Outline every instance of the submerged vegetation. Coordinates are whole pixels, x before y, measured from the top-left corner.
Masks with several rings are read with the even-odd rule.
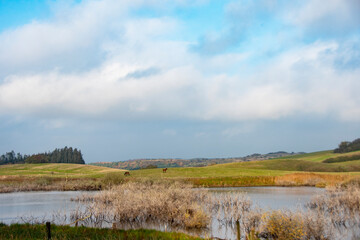
[[[249,239],[296,239],[300,240],[311,239],[315,240],[320,239],[334,240],[339,239],[358,239],[360,231],[360,195],[359,180],[347,184],[346,187],[340,186],[330,188],[322,194],[315,197],[307,205],[307,209],[294,211],[284,210],[267,211],[254,207],[250,199],[243,195],[239,195],[228,193],[218,196],[217,195],[214,207],[218,221],[224,226],[228,225],[238,229],[238,234]]]
[[[307,204],[307,209],[294,211],[286,210],[268,211],[255,207],[250,199],[242,193],[232,193],[208,194],[206,190],[194,190],[188,185],[176,182],[159,182],[149,181],[133,183],[129,182],[99,193],[95,195],[84,195],[77,199],[87,206],[84,210],[77,210],[72,215],[72,220],[81,219],[83,223],[92,226],[102,226],[112,222],[124,225],[129,224],[135,226],[150,222],[171,227],[207,229],[212,221],[217,220],[221,227],[230,227],[236,230],[239,236],[250,239],[297,239],[301,240],[310,239],[324,239],[331,240],[356,237],[360,230],[360,195],[359,180],[354,180],[344,185],[330,188]]]

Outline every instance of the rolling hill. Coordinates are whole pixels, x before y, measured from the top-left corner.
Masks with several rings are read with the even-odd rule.
[[[109,173],[118,172],[122,172],[125,170],[111,168],[88,165],[78,164],[54,163],[46,163],[42,164],[18,164],[0,165],[0,176],[4,177],[7,176],[18,176],[39,177],[43,176],[54,177],[60,177],[83,178],[97,178],[102,177]]]

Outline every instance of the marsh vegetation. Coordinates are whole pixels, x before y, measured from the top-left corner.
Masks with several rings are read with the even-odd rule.
[[[74,210],[66,212],[58,212],[47,218],[23,217],[20,222],[28,222],[34,224],[49,221],[58,224],[68,224],[82,226],[108,228],[115,227],[121,229],[137,229],[141,228],[154,229],[170,232],[181,231],[201,237],[216,237],[228,239],[236,239],[237,233],[241,238],[256,239],[326,239],[356,239],[360,231],[359,207],[360,199],[359,181],[353,180],[347,183],[327,190],[307,188],[269,188],[251,188],[274,201],[278,202],[280,198],[298,198],[299,194],[303,195],[308,191],[312,194],[301,201],[302,205],[307,201],[306,205],[296,209],[294,201],[289,206],[283,202],[278,205],[274,205],[268,202],[258,205],[259,201],[247,188],[244,189],[248,194],[230,188],[214,190],[204,189],[195,189],[189,184],[172,181],[162,181],[126,182],[99,192],[85,193],[81,195],[69,192],[63,193],[73,197],[73,201],[64,205]],[[2,196],[21,195],[31,195],[31,201],[36,200],[37,193],[11,193]],[[309,201],[315,192],[321,194]],[[40,194],[51,194],[57,199],[56,194],[44,192]],[[271,194],[280,195],[278,199]],[[269,203],[272,208],[267,208]]]
[[[194,191],[191,185],[178,182],[168,181],[157,182],[151,181],[145,181],[143,182],[128,182],[103,191],[95,195],[85,194],[75,200],[83,202],[86,206],[85,211],[75,211],[72,215],[72,219],[86,218],[85,222],[100,226],[105,223],[117,222],[122,223],[137,224],[145,222],[155,222],[160,224],[164,224],[176,227],[193,228],[205,228],[210,223],[210,215],[206,212],[207,208],[203,206],[209,202],[209,196],[205,192],[200,190]]]
[[[81,211],[77,211],[72,214],[72,219],[84,219],[84,223],[91,225],[100,226],[114,222],[138,226],[142,223],[152,222],[171,227],[180,227],[184,229],[206,229],[210,227],[212,221],[217,221],[219,228],[231,228],[240,238],[257,239],[344,239],[356,239],[360,231],[360,190],[357,181],[341,186],[331,188],[315,198],[307,204],[306,209],[290,210],[265,210],[255,206],[249,197],[241,193],[233,193],[209,194],[206,189],[200,190],[195,190],[189,185],[176,182],[160,182],[146,181],[136,183],[130,182],[114,187],[95,195],[84,195],[77,199],[87,206]]]

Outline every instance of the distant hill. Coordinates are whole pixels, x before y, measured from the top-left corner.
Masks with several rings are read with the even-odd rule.
[[[89,163],[92,165],[115,168],[131,170],[151,168],[158,168],[191,167],[201,167],[213,165],[218,164],[230,163],[235,162],[242,162],[258,160],[264,160],[301,154],[302,153],[290,153],[282,151],[277,152],[273,152],[266,154],[257,154],[257,153],[243,157],[217,158],[204,158],[182,159],[173,158],[165,159],[137,159],[124,161],[112,162],[103,162]]]

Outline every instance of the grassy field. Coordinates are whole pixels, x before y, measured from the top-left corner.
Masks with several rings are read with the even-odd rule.
[[[342,154],[335,154],[330,151],[317,152],[276,159],[259,161],[229,163],[197,168],[169,168],[167,172],[163,174],[162,169],[148,169],[131,171],[131,178],[172,179],[185,179],[199,186],[211,187],[232,186],[264,186],[273,185],[296,186],[300,185],[315,186],[323,186],[347,181],[352,178],[360,176],[360,160],[331,163],[327,163],[321,162],[327,159],[342,156],[360,155],[360,151]]]
[[[123,172],[123,170],[94,166],[91,165],[77,164],[51,163],[47,164],[24,164],[2,165],[0,167],[0,176],[29,176],[38,177],[42,176],[51,177],[57,177],[86,178],[97,178],[102,177],[109,173],[114,172]]]
[[[323,163],[324,160],[341,156],[347,156],[360,155],[360,151],[342,154],[335,154],[330,151],[317,152],[276,159],[257,161],[228,163],[204,167],[170,168],[164,174],[161,168],[136,170],[130,171],[130,176],[124,176],[124,170],[89,165],[67,164],[21,164],[0,166],[0,192],[11,191],[1,186],[12,184],[16,188],[15,182],[32,183],[32,187],[28,188],[30,190],[54,190],[58,189],[67,190],[89,190],[100,189],[106,186],[132,180],[151,179],[157,180],[162,179],[168,179],[189,181],[198,186],[212,187],[223,186],[259,186],[278,185],[291,186],[295,185],[322,186],[347,181],[352,178],[360,176],[360,160],[356,160],[331,163]],[[69,184],[72,178],[74,184]],[[25,187],[19,191],[26,191]]]
[[[93,228],[77,227],[61,226],[51,225],[51,239],[56,240],[88,239],[89,240],[103,240],[133,239],[146,239],[153,240],[161,239],[165,240],[169,239],[201,239],[180,233],[167,232],[163,232],[152,230],[146,230],[142,229],[138,230],[123,230],[103,229]],[[41,239],[47,239],[47,234],[45,225],[16,224],[8,226],[9,225],[0,224],[0,239],[8,239],[21,240],[26,239],[30,240]]]
[[[109,174],[115,174],[117,173],[122,176],[124,171],[123,170],[80,164],[63,164],[61,163],[57,164],[24,164],[4,165],[0,166],[0,192],[29,191],[44,191],[59,190],[64,191],[87,190],[100,190],[103,186],[102,179],[106,178]]]
[[[360,151],[356,151],[347,153],[341,153],[343,154],[337,153],[333,153],[332,149],[327,151],[322,151],[297,155],[290,156],[281,158],[279,159],[292,159],[309,161],[314,162],[321,162],[329,158],[334,158],[340,156],[351,156],[356,154],[360,154]]]

